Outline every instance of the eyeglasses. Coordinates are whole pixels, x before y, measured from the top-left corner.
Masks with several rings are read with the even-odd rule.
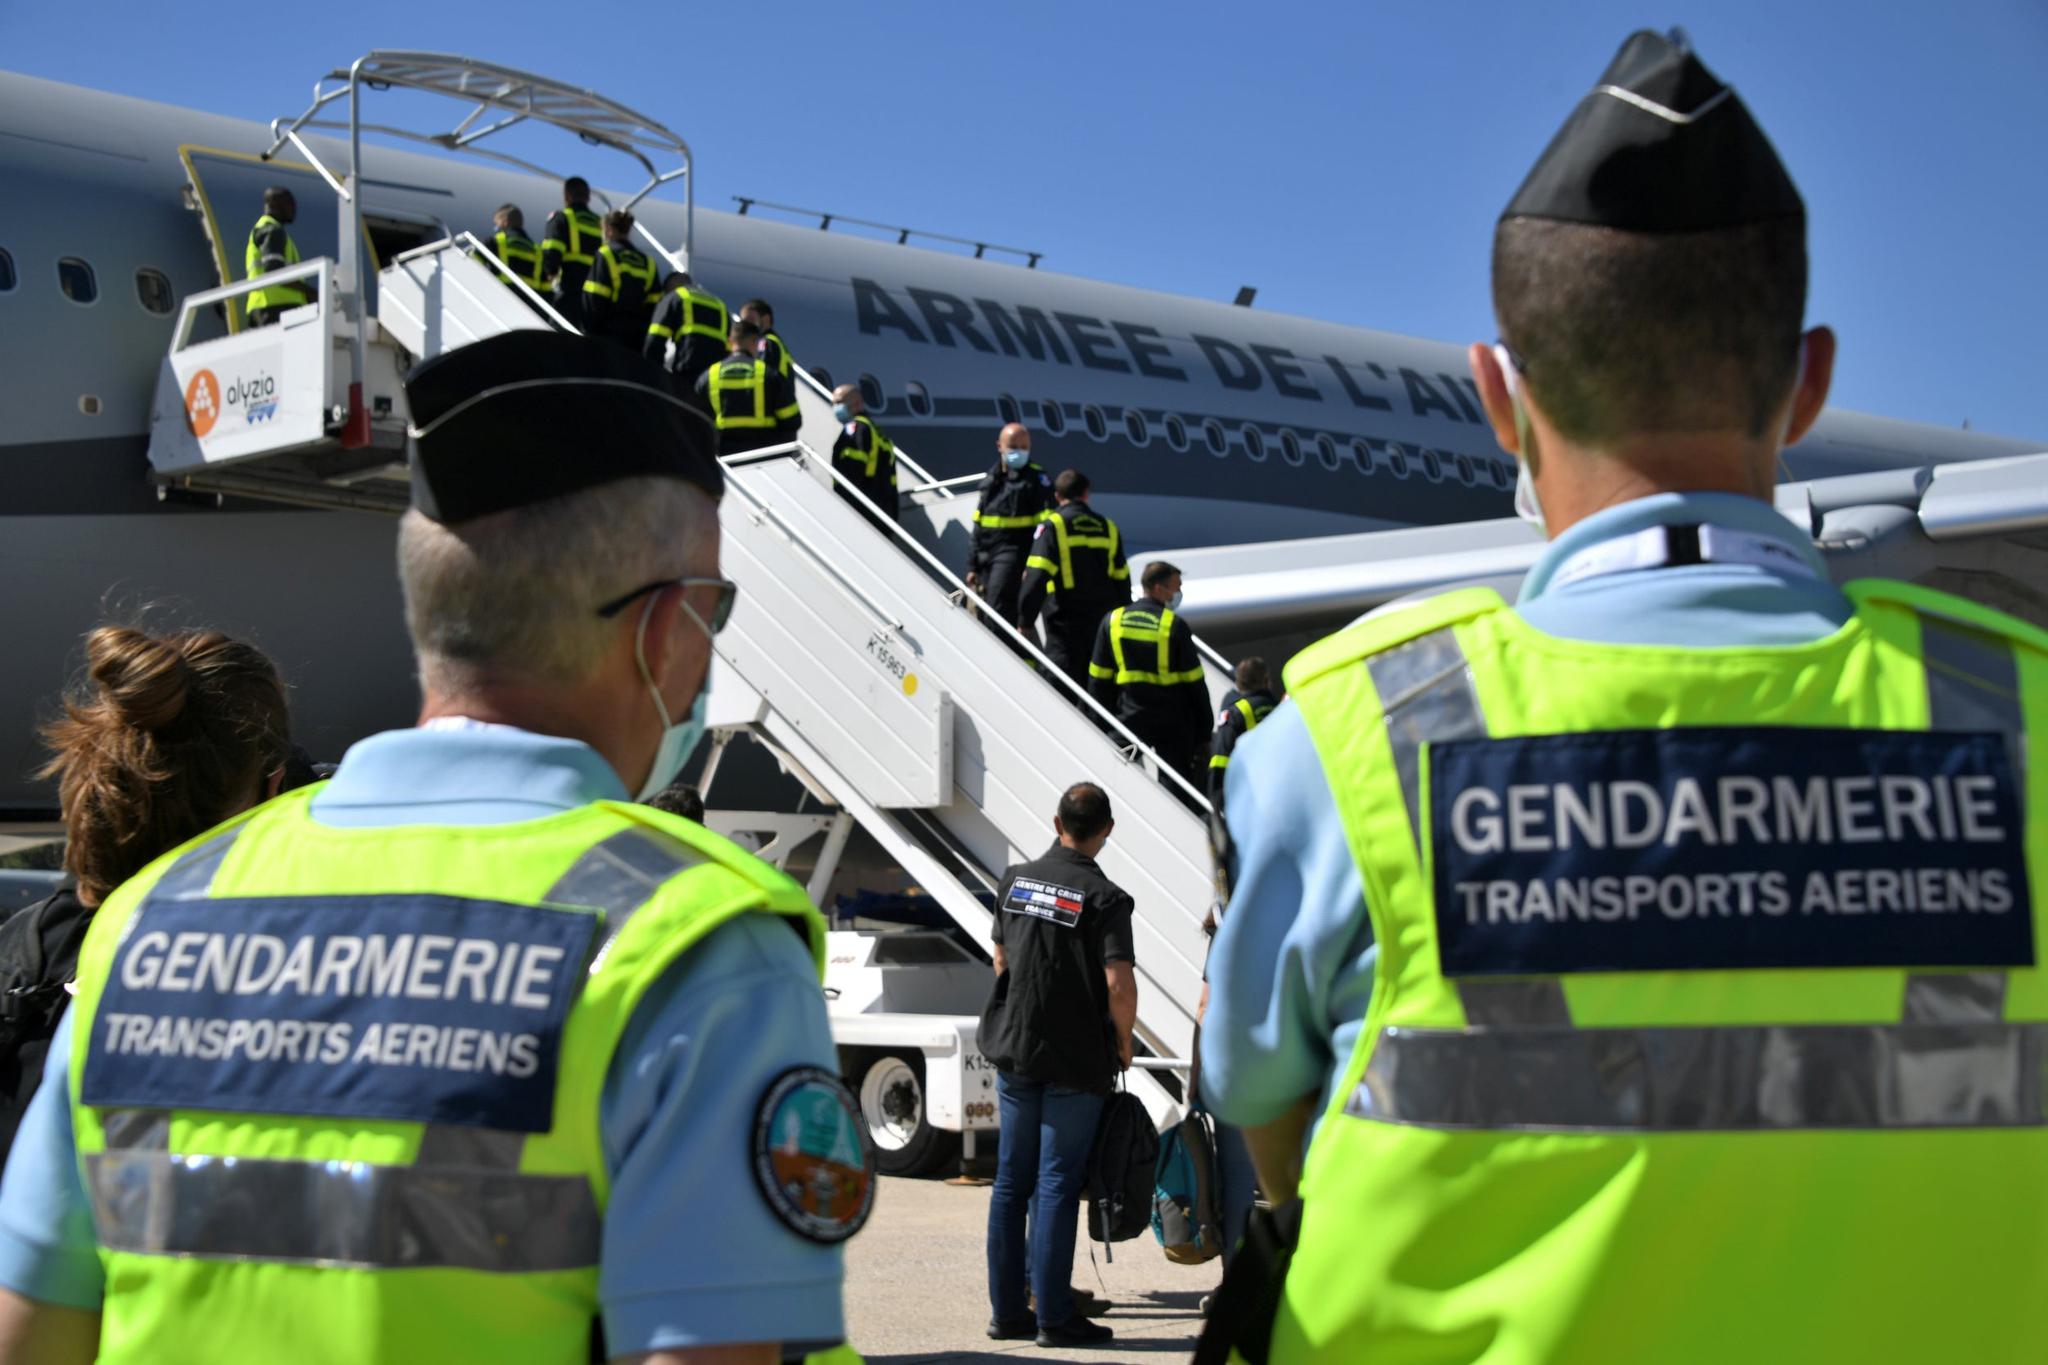
[[[718,578],[684,577],[656,581],[637,588],[599,607],[596,613],[602,618],[608,619],[616,616],[634,601],[648,594],[674,586],[685,588],[698,587],[712,587],[718,589],[719,595],[710,615],[709,630],[714,635],[722,631],[729,619],[739,590],[733,582]]]

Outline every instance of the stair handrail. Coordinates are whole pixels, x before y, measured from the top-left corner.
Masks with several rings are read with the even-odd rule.
[[[1072,694],[1084,712],[1088,712],[1128,743],[1134,756],[1150,757],[1153,776],[1165,785],[1177,787],[1197,804],[1197,813],[1214,811],[1206,795],[1164,762],[1161,756],[1060,668],[1029,637],[988,608],[968,608],[968,598],[975,597],[964,581],[902,527],[893,515],[885,514],[865,493],[801,441],[720,459],[729,471],[778,459],[793,459],[804,467],[815,461],[836,488],[844,489],[912,556],[940,579],[950,602],[992,624],[1038,666],[1039,677]],[[807,538],[778,517],[783,532],[801,544]],[[805,550],[818,560],[826,558],[818,548],[804,543]],[[761,506],[757,496],[748,501]]]
[[[393,258],[389,265],[394,266],[429,255],[464,246],[488,258],[492,268],[532,306],[557,328],[572,334],[581,335],[580,329],[569,322],[541,295],[510,269],[492,247],[466,229],[451,237],[424,244],[401,253]]]

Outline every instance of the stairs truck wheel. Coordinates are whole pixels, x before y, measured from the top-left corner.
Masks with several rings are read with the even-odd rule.
[[[867,1051],[857,1072],[850,1068],[848,1078],[857,1093],[868,1137],[876,1152],[878,1170],[886,1175],[915,1176],[930,1174],[958,1156],[958,1136],[929,1124],[926,1106],[924,1057],[919,1053],[904,1051]]]

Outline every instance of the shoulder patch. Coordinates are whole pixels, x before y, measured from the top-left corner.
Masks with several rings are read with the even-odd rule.
[[[863,1227],[872,1211],[876,1186],[875,1159],[854,1097],[839,1077],[819,1067],[798,1067],[780,1074],[764,1093],[755,1113],[750,1153],[757,1182],[772,1213],[791,1230],[812,1241],[828,1244],[846,1241]]]

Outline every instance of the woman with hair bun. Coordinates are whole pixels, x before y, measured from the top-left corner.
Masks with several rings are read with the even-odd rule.
[[[4,1156],[41,1077],[48,1042],[62,1013],[78,952],[93,911],[112,890],[161,854],[277,793],[291,752],[285,685],[272,661],[255,647],[213,630],[152,634],[131,627],[103,626],[87,635],[85,675],[65,701],[63,714],[41,730],[52,755],[38,776],[56,779],[67,841],[64,862],[71,884],[0,924],[0,1158]]]

